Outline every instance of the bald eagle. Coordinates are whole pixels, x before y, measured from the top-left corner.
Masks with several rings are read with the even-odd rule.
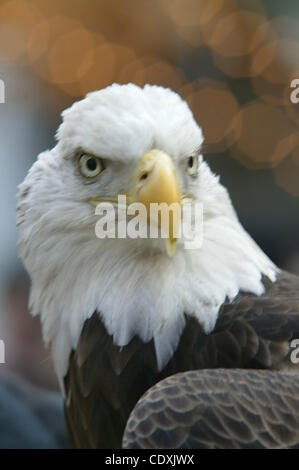
[[[299,279],[277,268],[241,226],[227,192],[201,155],[203,135],[187,104],[176,93],[161,86],[114,85],[91,93],[62,113],[63,121],[57,132],[57,145],[52,149],[41,153],[20,186],[17,211],[20,252],[31,278],[30,309],[33,315],[40,315],[44,339],[51,347],[55,368],[64,396],[66,420],[72,445],[81,448],[120,448],[127,422],[124,445],[180,447],[254,446],[269,447],[295,446],[299,441],[299,430],[293,430],[290,420],[258,415],[263,413],[264,394],[271,393],[271,381],[288,382],[289,394],[285,391],[294,414],[299,405],[292,393],[298,384],[296,361],[291,360],[292,340],[299,338]],[[177,237],[170,231],[167,237],[100,237],[95,236],[95,224],[99,220],[93,205],[109,201],[111,211],[116,208],[118,195],[126,195],[128,203],[140,202],[147,207],[152,203],[203,205],[203,242],[199,249],[185,249],[184,237]],[[271,395],[272,406],[279,408],[283,398],[283,386],[280,393]],[[248,397],[240,404],[236,397],[236,388]],[[230,406],[225,407],[225,399],[212,401],[217,394],[230,400]],[[152,396],[159,396],[160,409],[153,406]],[[255,412],[249,407],[250,395],[257,405]],[[257,374],[247,370],[236,372],[236,369],[265,369]],[[190,414],[195,417],[199,427],[195,433]],[[241,426],[242,414],[248,416],[253,415]],[[203,435],[204,426],[214,430]],[[129,415],[142,396],[130,420]]]

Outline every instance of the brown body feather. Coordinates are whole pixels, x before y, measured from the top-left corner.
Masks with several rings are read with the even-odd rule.
[[[297,368],[290,360],[290,343],[292,339],[299,338],[299,278],[281,271],[275,283],[264,278],[265,292],[262,296],[244,293],[240,293],[232,303],[226,302],[221,308],[216,326],[213,332],[208,335],[204,334],[196,319],[186,316],[186,324],[179,345],[172,358],[162,371],[158,373],[153,341],[146,344],[136,337],[124,348],[116,347],[107,332],[97,312],[85,323],[76,350],[71,353],[68,372],[65,378],[66,399],[65,412],[70,437],[74,447],[83,448],[121,448],[123,433],[130,414],[140,397],[159,381],[176,373],[200,369],[267,369],[272,371],[297,372]],[[212,373],[216,379],[221,377],[222,381],[239,379],[239,375],[235,376],[236,371],[227,371],[227,376],[220,370],[202,372],[201,380],[208,380]],[[265,374],[257,378],[261,384],[261,390],[265,386],[269,391],[271,382]],[[294,390],[294,408],[299,412],[299,398],[295,399],[295,395],[298,385],[298,377],[290,375],[297,381]],[[232,442],[235,437],[234,432],[227,427],[225,442]],[[288,431],[290,425],[287,420],[279,424]],[[217,441],[214,435],[210,433],[210,447]],[[277,376],[275,384],[285,377],[275,372]],[[180,446],[179,442],[175,439],[170,447]],[[183,387],[181,378],[177,388]],[[249,378],[246,386],[251,387]],[[200,438],[196,445],[201,447]],[[250,442],[242,438],[240,442]],[[131,441],[137,443],[135,436]],[[294,446],[293,437],[290,441]]]
[[[123,448],[137,448],[224,449],[299,448],[299,376],[287,373],[261,370],[227,369],[209,370],[205,369],[177,374],[163,380],[150,389],[137,404],[129,419],[124,435]]]

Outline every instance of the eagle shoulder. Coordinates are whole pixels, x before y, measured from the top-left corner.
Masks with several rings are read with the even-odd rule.
[[[141,396],[155,384],[166,377],[181,372],[198,369],[233,368],[266,369],[288,371],[298,369],[290,360],[291,347],[289,342],[299,337],[299,280],[296,276],[280,271],[275,284],[264,278],[265,292],[261,296],[240,292],[233,302],[225,302],[221,308],[215,330],[207,336],[195,318],[186,315],[186,324],[177,349],[164,369],[158,372],[153,340],[145,344],[136,336],[127,346],[119,347],[113,344],[113,339],[107,332],[97,312],[84,323],[77,347],[70,355],[68,372],[65,378],[66,399],[65,412],[71,439],[74,446],[84,448],[120,448],[123,434],[130,413]]]

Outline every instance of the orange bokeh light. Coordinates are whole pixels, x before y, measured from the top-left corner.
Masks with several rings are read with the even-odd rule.
[[[281,39],[276,41],[273,45],[269,46],[268,49],[273,48],[274,50],[274,55],[268,66],[264,69],[262,74],[265,79],[269,82],[275,84],[288,82],[290,76],[298,67],[298,50],[299,46],[298,42],[285,39]]]
[[[25,62],[24,56],[27,50],[32,31],[36,24],[41,22],[43,20],[43,16],[39,8],[31,2],[23,0],[13,0],[0,4],[0,59],[3,61],[16,61],[20,64]]]
[[[133,77],[133,82],[141,86],[142,86],[148,83],[172,88],[173,90],[177,90],[186,82],[186,78],[182,70],[172,65],[165,61],[157,60],[154,63],[144,67],[138,69]]]
[[[224,0],[213,0],[213,2],[208,2],[205,0],[186,0],[183,2],[180,0],[162,0],[162,4],[164,9],[165,14],[171,18],[174,23],[180,26],[188,26],[204,24],[208,23],[214,16],[220,12],[224,4]]]
[[[298,185],[299,177],[299,167],[296,161],[293,157],[293,154],[287,158],[283,160],[280,164],[273,169],[273,173],[276,184],[285,190],[290,194],[294,196],[299,196],[299,183]],[[298,152],[298,146],[297,149]]]
[[[242,108],[240,112],[239,118],[242,122],[242,129],[241,134],[232,152],[233,156],[249,167],[254,168],[270,168],[276,165],[292,151],[294,144],[294,134],[296,130],[285,114],[282,109],[276,106],[264,103],[259,101],[255,101]]]
[[[244,11],[237,11],[219,19],[215,25],[208,41],[209,46],[216,52],[224,57],[237,57],[249,54],[258,45],[256,36],[253,42],[253,33],[257,28],[265,23],[265,17],[252,12]],[[261,36],[258,40],[262,41],[263,37]]]
[[[199,124],[202,128],[207,146],[207,152],[223,151],[230,146],[232,142],[238,135],[237,128],[238,124],[235,118],[239,110],[239,106],[236,99],[228,88],[220,82],[204,79],[193,85],[195,89],[188,94],[188,89],[183,90],[186,100],[189,104]]]
[[[85,71],[83,64],[89,52],[93,50],[94,44],[94,39],[92,34],[81,26],[80,28],[73,30],[62,35],[57,38],[49,52],[48,60],[50,79],[53,83],[62,84],[74,82],[81,78]]]
[[[84,76],[81,78],[80,83],[81,94],[84,95],[88,92],[96,90],[105,87],[114,81],[115,74],[116,68],[116,56],[114,50],[113,45],[107,42],[105,42],[94,49],[90,51],[90,63],[91,65]]]

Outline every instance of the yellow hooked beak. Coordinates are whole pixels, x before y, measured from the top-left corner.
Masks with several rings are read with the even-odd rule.
[[[162,151],[158,150],[152,150],[144,155],[140,160],[137,170],[137,180],[136,185],[135,200],[143,204],[147,210],[147,218],[150,223],[156,222],[162,233],[166,234],[165,242],[168,255],[171,256],[174,254],[177,240],[176,236],[178,233],[181,221],[181,194],[177,180],[173,163],[169,155]],[[151,210],[152,204],[160,205],[160,209],[156,220],[151,220]]]

